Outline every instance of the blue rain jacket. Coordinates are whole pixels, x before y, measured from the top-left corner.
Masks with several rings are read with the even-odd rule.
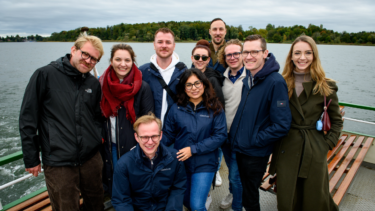
[[[147,82],[150,86],[154,99],[154,104],[155,116],[159,118],[161,118],[162,101],[163,95],[163,88],[157,78],[162,78],[161,74],[155,66],[151,65],[153,63],[147,63],[138,68],[142,73],[142,80]],[[168,85],[171,90],[176,94],[176,86],[178,83],[181,75],[187,68],[185,64],[181,62],[180,62],[176,64],[173,74]],[[174,102],[173,98],[167,94],[167,98],[168,106],[169,108]]]
[[[161,142],[159,148],[159,156],[162,156],[162,160],[157,165],[153,171],[148,167],[143,164],[143,158],[141,154],[141,149],[139,144],[132,150],[121,157],[117,163],[113,177],[113,181],[112,204],[116,211],[135,211],[139,210],[156,211],[182,211],[183,205],[183,199],[186,188],[186,175],[183,162],[178,161],[176,157],[177,150],[165,147]]]
[[[240,104],[230,129],[229,140],[234,151],[245,154],[249,156],[262,157],[268,156],[272,153],[275,141],[278,141],[288,133],[291,125],[291,114],[289,106],[288,88],[284,79],[278,72],[280,67],[273,54],[269,53],[264,66],[255,76],[252,83],[249,70],[243,80],[243,89]],[[253,85],[250,90],[251,83],[255,85]]]
[[[191,147],[192,157],[184,161],[187,172],[191,173],[206,172],[216,172],[219,162],[218,148],[223,144],[227,137],[227,129],[225,114],[223,110],[213,118],[213,111],[208,112],[202,102],[197,105],[195,110],[195,105],[189,102],[186,107],[175,104],[171,107],[166,117],[164,124],[162,142],[167,146],[174,144],[174,148],[178,150],[189,146]]]

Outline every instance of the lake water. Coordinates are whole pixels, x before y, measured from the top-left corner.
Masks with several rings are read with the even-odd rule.
[[[0,43],[0,157],[16,152],[21,150],[18,122],[19,112],[25,88],[31,76],[36,69],[45,65],[69,52],[73,43]],[[339,101],[370,106],[375,106],[375,58],[375,47],[359,46],[352,46],[318,45],[319,51],[322,60],[322,64],[327,76],[337,81]],[[43,175],[36,178],[32,178],[0,191],[0,199],[2,204],[5,205],[17,199],[41,188],[45,186]],[[23,161],[21,160],[0,167],[0,185],[1,185],[25,175]],[[137,55],[136,59],[139,66],[149,61],[150,57],[154,52],[153,43],[130,43]],[[191,66],[191,52],[195,44],[193,43],[177,43],[175,51],[183,62],[189,67]],[[290,48],[290,44],[268,44],[268,48],[276,57],[282,68],[284,65],[286,56]],[[375,112],[371,111],[364,111],[356,109],[346,108],[346,117],[356,118],[368,121],[375,122]],[[344,125],[344,129],[351,131],[355,131],[371,135],[375,135],[375,131],[373,126],[345,121]],[[110,50],[113,44],[108,42],[104,44],[105,55],[97,65],[97,69],[101,73],[108,67],[109,63]]]

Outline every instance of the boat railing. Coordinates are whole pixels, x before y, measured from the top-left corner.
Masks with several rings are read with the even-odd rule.
[[[1,200],[0,203],[0,210],[6,210],[29,199],[34,197],[39,194],[47,190],[45,186],[44,188],[43,188],[23,197],[2,207]],[[20,159],[24,157],[22,151],[19,151],[3,157],[0,157],[0,166],[11,163],[12,162]],[[375,107],[354,104],[342,102],[339,102],[339,105],[342,106],[360,109],[366,110],[375,111]],[[23,181],[33,176],[32,174],[29,174],[22,177],[5,184],[0,186],[0,190],[4,189],[15,184]],[[356,119],[347,117],[343,117],[343,119],[372,125],[375,125],[375,122],[370,122]],[[373,135],[361,134],[369,137],[373,137],[375,138]],[[355,134],[360,134],[355,132],[350,131],[346,131]]]

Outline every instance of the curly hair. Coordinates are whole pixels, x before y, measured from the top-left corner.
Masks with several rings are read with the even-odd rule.
[[[218,59],[219,63],[223,65],[226,69],[228,66],[226,62],[225,55],[225,48],[230,45],[237,45],[241,47],[241,53],[243,49],[243,44],[239,41],[241,40],[236,39],[232,39],[225,43],[225,45],[219,50],[218,55]]]
[[[204,87],[204,92],[202,96],[203,100],[203,103],[209,113],[211,111],[210,110],[214,112],[213,116],[215,116],[220,112],[224,109],[223,108],[217,97],[211,84],[207,78],[200,70],[195,68],[192,68],[187,70],[181,75],[180,80],[176,87],[177,91],[177,104],[183,106],[187,106],[189,100],[189,96],[186,94],[185,87],[186,81],[193,75],[194,75],[203,83]]]

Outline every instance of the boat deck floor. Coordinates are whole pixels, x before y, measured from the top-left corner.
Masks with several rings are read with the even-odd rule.
[[[339,206],[340,211],[375,211],[375,166],[366,166],[364,163],[359,169],[350,187],[344,197]],[[223,184],[219,187],[215,187],[215,189],[210,191],[213,200],[208,211],[228,211],[232,209],[230,208],[224,210],[220,208],[220,203],[223,198],[226,197],[229,191],[228,169],[223,158],[223,161],[220,170],[220,174],[222,178]],[[277,211],[277,206],[276,195],[272,193],[260,190],[260,202],[262,211]],[[115,210],[111,208],[107,210]]]

